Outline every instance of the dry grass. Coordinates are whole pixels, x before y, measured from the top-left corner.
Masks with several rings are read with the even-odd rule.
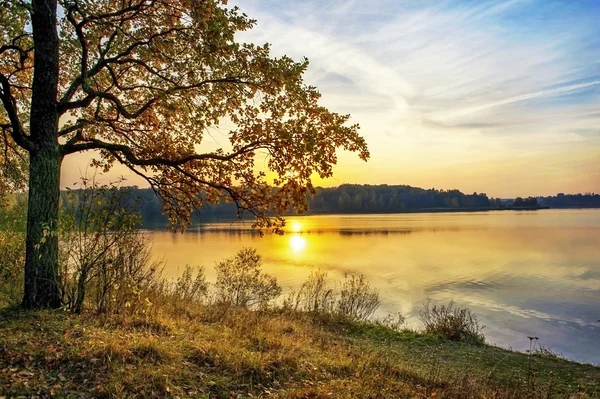
[[[532,375],[526,373],[527,355],[485,346],[471,346],[411,332],[396,332],[381,325],[320,318],[318,323],[306,314],[257,311],[229,308],[225,311],[206,307],[184,316],[157,316],[150,318],[111,316],[100,318],[90,315],[75,316],[60,312],[23,313],[4,311],[0,314],[0,394],[5,395],[33,395],[63,397],[181,397],[220,398],[253,397],[298,398],[405,398],[419,397],[470,398],[538,398],[600,395],[600,369],[555,359],[535,357]]]

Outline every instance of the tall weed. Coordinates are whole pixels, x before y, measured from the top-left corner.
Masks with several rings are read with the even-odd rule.
[[[333,313],[335,306],[335,291],[327,285],[327,274],[323,272],[317,271],[311,273],[308,279],[302,285],[298,291],[293,291],[284,302],[284,308],[296,311],[309,312],[315,314],[324,314]]]

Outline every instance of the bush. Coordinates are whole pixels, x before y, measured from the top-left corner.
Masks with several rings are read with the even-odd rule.
[[[334,290],[328,287],[326,280],[327,274],[319,271],[311,273],[307,281],[305,281],[297,292],[292,292],[284,302],[284,308],[290,310],[308,312],[315,314],[326,314],[333,313],[335,302],[335,295]]]
[[[162,264],[151,260],[151,240],[138,231],[133,231],[108,252],[111,257],[108,262],[102,262],[98,268],[98,273],[88,281],[90,299],[87,303],[91,309],[99,313],[123,313],[134,314],[145,313],[152,304],[149,300],[149,292],[154,285],[161,280]]]
[[[347,276],[341,287],[339,298],[336,305],[336,312],[341,316],[356,320],[366,321],[370,318],[380,305],[379,294],[377,290],[371,288],[369,282],[365,280],[363,275],[356,276],[354,275]]]
[[[191,303],[200,301],[208,294],[208,284],[206,280],[203,267],[197,267],[194,276],[194,268],[188,265],[187,264],[181,276],[179,276],[173,288],[172,294],[179,300],[185,303]]]
[[[113,186],[98,186],[93,179],[81,178],[81,189],[71,190],[63,199],[61,218],[59,225],[60,265],[61,286],[63,295],[63,301],[68,309],[80,313],[86,305],[100,313],[114,313],[121,312],[136,313],[145,310],[149,304],[143,293],[160,279],[160,262],[151,262],[150,250],[151,242],[143,233],[138,230],[140,219],[125,191]]]
[[[288,310],[308,312],[314,315],[330,315],[337,316],[347,319],[361,321],[368,321],[380,305],[379,294],[377,290],[371,288],[363,275],[346,275],[345,281],[341,284],[339,292],[328,286],[326,273],[318,271],[313,272],[297,292],[292,292],[285,301],[283,307]]]
[[[216,300],[220,302],[242,307],[263,307],[267,306],[269,302],[277,298],[281,293],[281,288],[277,283],[276,278],[267,274],[261,272],[261,256],[257,253],[255,249],[248,248],[244,248],[233,257],[217,263],[215,267],[217,277],[215,286],[216,290]]]
[[[27,205],[25,201],[18,201],[13,206],[0,208],[0,305],[17,306],[22,298],[23,290],[23,267],[25,260],[25,233]]]
[[[485,338],[482,332],[483,326],[480,326],[477,317],[467,308],[462,306],[458,306],[452,301],[445,305],[432,304],[431,300],[428,300],[420,312],[420,319],[424,325],[425,332],[436,335],[448,340],[465,342],[480,345],[485,344]]]

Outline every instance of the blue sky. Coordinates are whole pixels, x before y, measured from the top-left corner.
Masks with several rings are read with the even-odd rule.
[[[372,159],[365,165],[349,154],[342,156],[334,178],[324,184],[335,185],[346,182],[365,183],[413,184],[418,186],[483,191],[497,196],[551,194],[561,191],[600,191],[600,1],[385,1],[299,1],[252,0],[233,2],[258,22],[256,28],[242,36],[243,40],[272,43],[273,54],[309,58],[311,65],[305,80],[321,89],[324,104],[340,113],[351,113],[371,147]]]

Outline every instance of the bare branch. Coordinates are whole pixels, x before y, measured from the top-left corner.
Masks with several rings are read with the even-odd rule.
[[[0,74],[0,98],[5,109],[8,115],[11,126],[11,134],[16,144],[29,151],[34,148],[33,144],[25,134],[20,120],[18,116],[16,101],[11,92],[11,86],[9,80],[2,74]]]
[[[106,150],[112,153],[121,153],[129,163],[139,166],[169,166],[173,167],[183,165],[192,161],[203,160],[207,160],[230,161],[243,154],[254,151],[262,147],[259,141],[247,144],[236,151],[226,155],[216,154],[218,153],[191,154],[177,159],[173,159],[162,157],[157,157],[146,159],[142,159],[137,157],[129,146],[120,144],[108,143],[95,139],[90,139],[82,143],[61,146],[62,153],[65,155],[80,151],[93,150]]]

